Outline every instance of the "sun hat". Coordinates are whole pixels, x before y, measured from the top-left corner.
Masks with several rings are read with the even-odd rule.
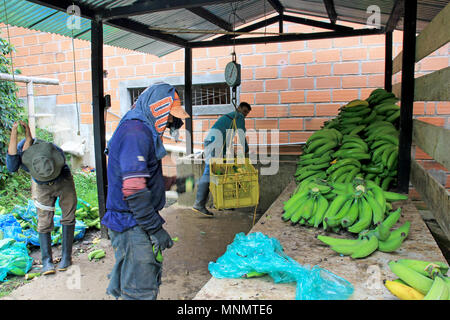
[[[38,181],[45,182],[51,181],[57,178],[60,174],[65,162],[64,157],[54,144],[40,140],[35,140],[35,142],[27,149],[23,153],[22,158],[22,162],[28,169],[32,177]]]

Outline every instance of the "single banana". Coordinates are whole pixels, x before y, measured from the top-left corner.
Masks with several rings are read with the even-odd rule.
[[[406,237],[406,234],[401,235],[393,236],[391,232],[388,238],[384,241],[379,240],[378,249],[379,251],[387,253],[392,252],[398,249],[402,244]]]
[[[328,206],[329,204],[327,199],[321,195],[318,195],[317,199],[318,203],[318,208],[316,211],[314,219],[314,227],[318,227],[322,221],[325,213],[328,208]]]
[[[428,261],[413,259],[399,259],[397,262],[409,267],[418,272],[426,276],[430,276],[428,269],[431,265],[431,267],[439,269],[442,275],[446,274],[449,268],[445,263],[438,261]]]
[[[437,276],[433,281],[433,283],[430,289],[425,296],[423,300],[448,300],[449,292],[448,286],[447,285],[441,277]]]
[[[378,249],[378,239],[376,236],[372,235],[369,239],[367,243],[361,246],[356,250],[353,252],[351,256],[353,259],[364,258],[368,256]]]
[[[330,204],[326,212],[325,211],[324,219],[327,218],[335,216],[337,213],[348,199],[350,195],[344,194],[341,195],[338,195]],[[324,222],[324,229],[326,229],[326,226]]]
[[[407,200],[409,196],[398,193],[387,191],[383,191],[383,195],[384,195],[386,200],[388,201],[392,201]]]
[[[355,199],[353,202],[351,207],[347,214],[341,221],[341,226],[345,228],[349,227],[350,226],[357,220],[359,213],[359,199]]]
[[[315,199],[313,197],[309,197],[305,202],[305,204],[291,216],[290,221],[291,219],[292,224],[297,224],[300,219],[301,218],[308,219],[310,216],[313,209]]]
[[[385,219],[382,223],[388,228],[391,229],[397,222],[401,216],[401,207],[398,208],[398,209],[390,213]]]
[[[402,300],[423,300],[424,296],[423,294],[411,287],[405,284],[394,281],[384,280],[384,284],[389,291],[395,296]]]
[[[367,193],[364,196],[370,206],[372,210],[372,220],[374,225],[377,225],[381,223],[384,219],[384,212],[375,198],[371,194]]]
[[[390,228],[389,228],[382,222],[374,229],[374,233],[377,237],[379,241],[386,241],[389,237],[391,233]]]
[[[399,263],[391,260],[388,264],[392,272],[398,277],[412,287],[421,293],[426,295],[430,289],[433,283],[433,280],[417,272],[410,268]]]
[[[369,240],[365,239],[360,239],[362,240],[357,240],[352,244],[334,245],[330,247],[332,250],[340,254],[345,255],[351,255],[369,242]]]
[[[354,233],[359,233],[363,230],[368,228],[371,224],[372,220],[372,209],[367,201],[364,197],[360,197],[359,210],[359,217],[358,221],[349,227],[348,226],[347,231]]]
[[[331,217],[326,217],[326,222],[329,227],[335,227],[339,225],[340,225],[341,221],[347,214],[350,209],[353,202],[354,201],[353,198],[347,200],[335,216]]]

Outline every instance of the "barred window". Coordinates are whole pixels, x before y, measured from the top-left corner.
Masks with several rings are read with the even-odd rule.
[[[218,105],[227,105],[231,103],[230,89],[226,83],[216,83],[212,84],[198,84],[192,86],[192,100],[193,106]],[[138,97],[146,88],[129,88],[131,100],[131,104],[134,104]],[[179,94],[183,106],[184,104],[184,98],[185,90],[184,85],[174,85]]]

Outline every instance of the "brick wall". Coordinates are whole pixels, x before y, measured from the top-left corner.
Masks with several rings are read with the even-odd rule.
[[[242,80],[240,100],[249,102],[252,106],[252,111],[246,119],[246,130],[280,129],[280,143],[292,143],[304,141],[327,120],[335,116],[340,105],[357,98],[365,99],[373,89],[384,85],[384,35],[283,43],[239,46],[235,48],[238,59],[242,66]],[[62,36],[10,26],[11,41],[16,48],[14,59],[15,67],[20,69],[23,75],[59,78],[60,86],[35,86],[35,96],[57,95],[57,104],[75,103],[72,40]],[[109,73],[105,79],[105,94],[111,94],[112,104],[106,128],[109,135],[116,127],[120,119],[114,115],[120,115],[119,85],[120,81],[184,75],[184,50],[179,50],[162,58],[104,45],[104,68]],[[75,39],[76,74],[78,91],[78,101],[81,106],[81,122],[88,125],[92,123],[90,55],[90,42]],[[193,49],[193,75],[222,74],[226,65],[231,59],[232,47]],[[450,102],[416,102],[414,106],[414,117],[441,126],[450,127]],[[450,59],[450,46],[447,45],[416,64],[417,76],[448,66]],[[202,148],[201,143],[207,131],[215,122],[218,116],[198,116],[193,119],[195,148]],[[316,28],[287,23],[284,29],[288,32],[314,32]],[[402,32],[394,31],[394,56],[402,50]],[[165,159],[165,169],[174,172],[176,166],[171,159]],[[280,150],[285,153],[297,153],[300,149],[293,147],[284,147]],[[427,155],[419,150],[416,154],[418,159],[426,160]],[[5,26],[2,26],[2,37],[7,38]],[[23,85],[19,95],[26,96],[26,91]],[[278,31],[277,27],[268,27],[267,31]],[[394,83],[399,81],[399,73],[394,78]],[[359,28],[358,25],[346,24]]]

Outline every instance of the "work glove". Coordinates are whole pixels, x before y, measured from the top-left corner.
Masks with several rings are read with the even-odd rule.
[[[165,229],[161,227],[156,231],[154,233],[150,233],[149,236],[150,236],[150,240],[153,244],[154,252],[157,252],[162,251],[173,246],[173,241],[170,236]]]

